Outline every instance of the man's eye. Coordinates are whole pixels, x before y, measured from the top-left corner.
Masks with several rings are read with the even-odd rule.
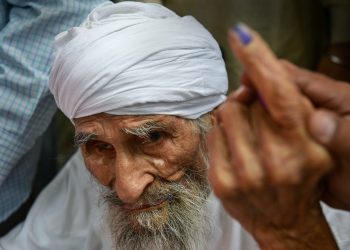
[[[148,133],[147,137],[141,139],[141,144],[150,144],[158,142],[162,139],[164,135],[163,132],[159,131],[152,131]]]
[[[103,151],[104,150],[112,150],[113,148],[114,147],[110,144],[106,143],[99,143],[101,144],[97,144],[96,146],[99,150]]]
[[[94,140],[96,141],[91,141],[86,144],[86,148],[89,153],[100,154],[114,154],[114,148],[111,144]]]
[[[162,133],[158,131],[152,131],[151,133],[150,131],[149,138],[150,142],[155,142],[161,139],[162,137]]]

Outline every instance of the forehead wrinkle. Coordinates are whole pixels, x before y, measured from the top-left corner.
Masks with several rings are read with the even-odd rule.
[[[101,114],[97,117],[93,117],[93,119],[90,119],[82,122],[76,126],[76,131],[86,132],[88,133],[92,133],[96,135],[100,138],[113,138],[114,125],[111,119],[112,117],[105,116],[104,114]]]

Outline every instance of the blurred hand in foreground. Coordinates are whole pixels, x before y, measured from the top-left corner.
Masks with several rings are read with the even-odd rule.
[[[319,142],[326,146],[332,154],[336,166],[332,172],[326,177],[325,190],[322,198],[328,205],[341,209],[350,210],[350,115],[350,83],[343,82],[334,80],[318,73],[314,73],[297,67],[290,63],[283,61],[281,63],[288,72],[290,76],[300,89],[303,94],[312,101],[316,108],[309,117],[308,122],[308,129],[313,137]]]
[[[227,101],[215,112],[216,124],[208,137],[210,164],[209,177],[215,193],[221,200],[224,206],[231,216],[235,217],[253,236],[257,241],[262,249],[338,249],[320,208],[319,202],[321,191],[319,184],[322,177],[331,170],[333,162],[328,151],[312,138],[307,129],[309,116],[315,111],[311,103],[300,92],[289,75],[288,71],[274,55],[260,37],[254,32],[245,27],[240,25],[235,32],[230,32],[229,37],[230,46],[245,68],[245,91],[240,90],[230,95]],[[256,101],[250,97],[252,92],[258,93]]]

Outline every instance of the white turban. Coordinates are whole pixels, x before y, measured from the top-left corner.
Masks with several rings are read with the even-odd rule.
[[[219,46],[210,34],[200,23],[190,16],[180,17],[168,9],[158,4],[149,4],[134,2],[123,2],[115,4],[109,2],[101,5],[94,9],[80,27],[75,27],[58,35],[55,40],[55,56],[49,82],[49,87],[54,96],[58,106],[69,119],[77,118],[104,112],[116,115],[136,115],[159,114],[174,115],[190,119],[194,119],[210,111],[224,101],[227,88],[227,75]]]

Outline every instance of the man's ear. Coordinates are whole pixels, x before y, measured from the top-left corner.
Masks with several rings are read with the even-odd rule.
[[[217,120],[215,114],[215,113],[217,109],[216,107],[214,110],[210,111],[209,116],[210,114],[210,122],[211,126],[215,126],[217,124]]]

